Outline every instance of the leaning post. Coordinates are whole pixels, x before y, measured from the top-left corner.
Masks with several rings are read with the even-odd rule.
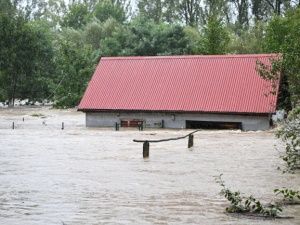
[[[144,141],[143,148],[143,158],[148,158],[149,156],[149,149],[150,145],[148,141],[146,141],[145,143]]]
[[[193,146],[193,141],[194,135],[190,134],[188,138],[188,148],[189,148]]]

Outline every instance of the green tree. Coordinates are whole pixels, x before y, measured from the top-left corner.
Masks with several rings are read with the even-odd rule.
[[[139,8],[139,13],[143,14],[143,16],[148,17],[146,18],[152,19],[157,23],[158,23],[162,20],[163,14],[163,4],[162,0],[139,0],[137,4],[138,10]]]
[[[285,11],[285,9],[291,8],[290,7],[291,1],[289,0],[266,0],[266,1],[272,9],[275,14],[280,15]]]
[[[299,8],[297,9],[293,9],[287,12],[284,17],[276,16],[271,20],[267,28],[266,36],[264,41],[263,48],[264,52],[271,53],[281,53],[282,59],[279,66],[281,74],[283,80],[287,80],[287,86],[281,86],[281,90],[286,89],[286,96],[292,98],[283,102],[288,105],[287,101],[291,102],[292,106],[295,107],[300,98],[300,89],[299,85],[300,81],[300,42],[297,37],[299,37],[300,33],[299,29],[300,25],[300,18],[299,14],[300,10]]]
[[[193,50],[194,54],[216,55],[226,54],[230,39],[229,38],[229,34],[225,25],[223,21],[222,20],[211,16],[212,17],[209,17],[207,25],[203,28],[201,39],[199,40],[199,44]]]
[[[150,34],[151,46],[151,52],[155,55],[181,55],[185,54],[189,51],[188,46],[188,37],[187,37],[183,27],[176,25],[169,26],[163,23],[160,23],[160,24],[154,27]]]
[[[164,0],[163,4],[163,8],[162,21],[166,22],[167,23],[178,23],[180,18],[179,5],[179,1],[177,0]]]
[[[46,84],[43,82],[46,75],[47,77],[50,67],[52,54],[51,41],[46,28],[37,23],[29,23],[26,19],[24,15],[15,8],[11,6],[10,10],[4,12],[0,10],[0,83],[2,98],[9,99],[11,105],[14,105],[15,98],[36,98],[44,96],[48,92]]]
[[[277,60],[276,59],[271,61],[272,65],[270,68],[259,61],[258,70],[262,78],[270,81],[274,84],[271,93],[272,94],[276,92],[279,84],[279,96],[278,103],[284,103],[279,105],[281,109],[290,110],[291,103],[293,108],[288,117],[284,122],[283,127],[278,131],[277,136],[283,140],[285,148],[285,152],[282,153],[282,158],[286,164],[283,172],[294,172],[300,169],[300,156],[299,152],[300,148],[300,129],[299,125],[300,117],[300,105],[299,107],[300,92],[300,39],[298,38],[300,34],[300,8],[296,8],[286,12],[284,17],[275,16],[268,26],[265,42],[266,49],[272,52],[279,52],[280,54]]]
[[[291,95],[291,100],[294,108],[299,101],[300,97],[300,41],[298,37],[300,37],[300,8],[293,10],[286,13],[286,19],[285,23],[288,28],[288,32],[283,40],[285,40],[281,49],[283,57],[283,68],[284,72],[288,79],[289,83],[289,87]]]
[[[75,45],[78,47],[76,48],[81,48],[85,43],[84,37],[84,33],[81,29],[77,30],[72,28],[67,27],[60,30],[62,31],[57,33],[57,39],[58,39],[55,43],[55,47],[58,48],[59,48],[60,40],[67,40],[71,42]]]
[[[31,55],[26,63],[30,63],[30,66],[26,72],[26,78],[22,80],[22,82],[18,88],[19,98],[27,98],[40,101],[44,99],[49,96],[50,92],[48,85],[52,78],[55,70],[55,66],[53,63],[53,54],[54,56],[53,47],[53,34],[50,29],[52,25],[44,21],[34,21],[28,23],[27,26],[31,33],[31,43],[32,47],[24,53],[24,57]]]
[[[204,0],[204,9],[202,14],[201,23],[204,25],[206,25],[210,17],[221,18],[229,24],[230,24],[234,23],[233,18],[236,17],[232,14],[234,14],[233,9],[234,7],[231,6],[229,0]]]
[[[91,11],[94,9],[95,5],[99,3],[99,0],[70,0],[68,1],[70,5],[77,4],[83,4],[87,6],[90,12]]]
[[[181,16],[181,20],[187,25],[194,27],[196,27],[200,25],[201,15],[202,11],[201,4],[201,0],[179,0],[179,12]]]
[[[291,0],[251,0],[251,5],[252,5],[251,9],[252,13],[257,20],[262,20],[266,21],[270,19],[271,18],[273,14],[280,15],[282,15],[293,6],[297,5],[299,6],[300,1],[298,0],[295,1]]]
[[[155,20],[149,20],[145,17],[139,16],[131,22],[128,26],[118,27],[110,38],[107,38],[101,41],[100,48],[98,52],[99,57],[104,56],[148,56],[165,55],[181,55],[188,51],[188,39],[184,31],[184,28],[178,25],[167,25],[162,22],[158,24],[153,21]]]
[[[97,4],[94,9],[93,14],[96,18],[102,22],[104,22],[111,17],[113,18],[120,23],[124,23],[127,18],[126,13],[124,9],[125,6],[124,5],[123,6],[121,1],[102,0],[102,1]]]
[[[262,49],[263,41],[265,36],[266,24],[261,21],[255,21],[255,24],[247,29],[242,31],[240,35],[235,34],[237,33],[231,32],[230,35],[230,42],[228,48],[228,53],[233,54],[257,54],[262,53]]]
[[[171,23],[175,23],[179,22],[180,17],[180,13],[179,0],[138,0],[137,5],[140,14],[144,16],[149,19],[153,19],[156,23],[162,22]]]
[[[43,20],[49,22],[52,26],[53,27],[57,26],[60,22],[61,20],[61,16],[65,14],[67,10],[67,7],[64,0],[14,0],[14,2],[17,2],[18,8],[22,10],[28,17],[28,19],[33,20],[31,19],[38,20]]]
[[[231,0],[235,8],[235,10],[237,14],[237,19],[234,25],[234,30],[235,28],[236,33],[241,34],[241,30],[247,29],[249,25],[249,13],[248,15],[249,8],[249,4],[250,4],[248,0]]]
[[[11,13],[11,12],[16,10],[16,3],[18,3],[14,1],[12,2],[9,0],[2,0],[0,3],[0,12],[3,13],[8,12],[6,13]]]
[[[199,39],[200,41],[202,37],[200,32],[198,28],[193,27],[189,26],[185,26],[184,29],[184,31],[188,40],[188,44],[186,52],[188,54],[202,54],[199,52],[193,52],[193,50],[197,49],[199,44]]]
[[[56,102],[55,107],[60,108],[66,108],[73,107],[78,105],[83,95],[92,76],[93,72],[95,68],[95,64],[92,60],[92,51],[91,46],[86,45],[80,46],[66,39],[61,40],[55,53],[54,61],[57,66],[57,74],[50,85],[51,89],[54,94],[54,99]]]
[[[252,6],[251,10],[253,15],[256,20],[260,20],[265,21],[269,20],[272,15],[273,11],[272,7],[268,3],[267,1],[263,0],[252,0]]]
[[[266,35],[263,44],[263,51],[267,53],[278,53],[282,52],[282,48],[284,44],[286,41],[286,37],[289,32],[289,25],[287,22],[287,18],[284,18],[277,15],[276,14],[270,22],[269,20],[269,23],[266,29]]]
[[[100,42],[101,40],[112,36],[112,34],[119,25],[115,19],[113,18],[109,18],[103,23],[97,20],[94,20],[86,25],[83,30],[83,34],[85,43],[91,45],[94,51],[100,48]]]
[[[68,14],[67,12],[62,20],[61,25],[64,27],[70,27],[76,29],[82,28],[85,25],[89,22],[91,18],[91,14],[88,9],[87,5],[81,3],[79,4],[75,3],[75,4],[70,5]]]

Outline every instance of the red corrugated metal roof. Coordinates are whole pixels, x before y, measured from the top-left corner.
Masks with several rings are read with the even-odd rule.
[[[269,65],[269,58],[276,55],[222,55],[218,56],[172,56],[150,57],[102,57],[77,110],[85,111],[94,110],[123,110],[146,111],[178,111],[201,112],[240,113],[273,113],[275,110],[274,103],[276,106],[277,95],[269,95],[267,98],[264,94],[269,93],[270,89],[270,84],[262,79],[255,70],[257,59]]]

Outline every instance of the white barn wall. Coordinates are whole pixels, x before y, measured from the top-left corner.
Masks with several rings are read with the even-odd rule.
[[[86,112],[86,127],[113,127],[116,123],[120,123],[121,120],[134,119],[139,119],[144,121],[144,128],[156,128],[160,127],[163,119],[164,121],[164,128],[186,128],[186,120],[201,121],[207,121],[230,122],[242,122],[242,130],[265,130],[269,129],[269,120],[268,116],[245,116],[237,115],[215,114],[200,114],[178,113],[125,113],[123,112],[119,114],[116,112]],[[172,120],[172,115],[174,115],[176,119]]]

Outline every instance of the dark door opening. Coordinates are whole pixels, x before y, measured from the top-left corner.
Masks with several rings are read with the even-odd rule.
[[[208,121],[193,121],[187,120],[186,123],[186,128],[189,129],[242,129],[242,123],[240,122],[226,122]]]

